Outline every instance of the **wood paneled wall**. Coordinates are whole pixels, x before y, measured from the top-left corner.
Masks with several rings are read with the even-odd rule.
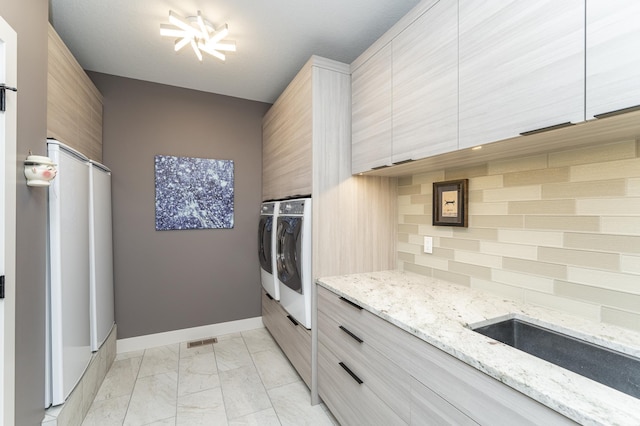
[[[102,162],[102,114],[103,100],[102,96],[51,25],[49,23],[48,42],[47,113],[47,137],[54,138],[79,151],[91,159]]]

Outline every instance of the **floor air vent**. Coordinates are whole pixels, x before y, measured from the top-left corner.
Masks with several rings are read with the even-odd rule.
[[[212,338],[208,338],[203,340],[199,340],[193,341],[187,343],[187,348],[191,348],[205,345],[209,344],[213,344],[218,342],[217,338],[213,337]]]

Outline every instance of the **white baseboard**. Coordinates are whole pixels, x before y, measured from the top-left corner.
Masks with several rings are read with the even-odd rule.
[[[265,328],[261,317],[255,317],[246,319],[184,329],[129,338],[121,339],[117,339],[117,353],[120,353],[143,350],[149,348],[155,347],[218,336],[261,328]]]

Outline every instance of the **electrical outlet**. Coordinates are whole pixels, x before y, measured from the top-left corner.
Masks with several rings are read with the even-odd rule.
[[[427,253],[432,254],[433,250],[433,238],[428,236],[425,236],[424,239],[424,253]]]

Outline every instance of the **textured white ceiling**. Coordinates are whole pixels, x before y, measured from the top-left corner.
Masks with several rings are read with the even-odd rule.
[[[50,0],[50,19],[56,30],[83,67],[88,70],[248,99],[272,103],[311,55],[318,55],[346,63],[350,63],[416,4],[419,0],[138,0]],[[198,9],[215,27],[227,22],[230,32],[228,39],[237,41],[237,52],[229,54],[225,63],[205,54],[201,64],[188,46],[176,54],[173,50],[174,39],[159,36],[159,23],[168,23],[168,13],[170,9],[183,17],[195,15]]]

